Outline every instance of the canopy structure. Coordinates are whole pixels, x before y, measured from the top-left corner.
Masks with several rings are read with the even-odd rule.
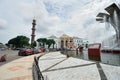
[[[103,13],[99,13],[97,16],[96,21],[98,21],[102,23],[104,22],[108,22],[109,18],[109,14]]]
[[[116,39],[117,43],[120,43],[120,10],[118,6],[114,3],[112,4],[106,8],[104,9],[106,10],[108,14],[104,13],[99,12],[101,13],[97,13],[99,14],[95,17],[97,17],[96,20],[96,21],[103,22],[101,23],[106,22],[107,22],[113,26],[115,30],[116,34]]]
[[[115,11],[119,12],[120,10],[116,4],[114,2],[113,4],[109,6],[106,8],[105,9],[110,15],[114,14],[114,10]]]

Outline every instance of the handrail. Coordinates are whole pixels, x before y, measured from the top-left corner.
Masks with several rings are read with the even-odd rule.
[[[34,57],[33,70],[33,80],[40,80],[44,80],[44,78],[42,74],[38,65],[38,61],[39,59],[40,58]],[[37,73],[35,76],[34,71],[34,69]],[[36,79],[36,78],[37,78],[38,79]]]

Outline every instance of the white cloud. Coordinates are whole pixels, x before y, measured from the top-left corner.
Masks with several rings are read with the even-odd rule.
[[[63,33],[65,33],[69,35],[81,37],[85,37],[89,39],[91,41],[96,41],[96,37],[103,36],[104,27],[103,29],[103,25],[101,29],[101,24],[97,24],[95,20],[96,16],[100,11],[102,12],[106,6],[112,2],[109,0],[86,0],[88,1],[82,0],[41,0],[16,0],[3,0],[1,1],[0,2],[0,10],[1,8],[0,14],[0,18],[5,20],[1,21],[0,22],[2,25],[3,27],[7,22],[6,30],[1,32],[2,38],[1,40],[5,43],[6,42],[11,38],[16,36],[17,35],[24,35],[29,37],[29,38],[31,37],[31,33],[32,21],[33,17],[35,16],[37,24],[36,27],[37,28],[36,35],[36,39],[40,37],[47,37],[53,34],[57,36],[59,36]],[[99,32],[98,34],[94,34],[97,32]],[[112,35],[111,33],[110,35]],[[5,37],[6,35],[6,39]]]
[[[105,24],[102,24],[95,21],[96,16],[100,11],[102,12],[106,6],[106,5],[112,3],[108,0],[100,2],[102,1],[100,1],[94,0],[94,1],[85,6],[80,8],[80,9],[77,10],[72,13],[71,19],[69,19],[68,24],[71,25],[75,26],[74,35],[76,31],[77,32],[76,36],[78,34],[83,37],[83,36],[89,40],[89,41],[94,42],[100,42],[108,36],[107,31],[106,33],[105,31]],[[111,32],[111,34],[108,30],[109,34],[109,35],[113,35],[114,33]],[[114,30],[113,28],[112,30]],[[105,32],[106,34],[105,36]]]
[[[7,21],[6,20],[0,19],[0,30],[3,29],[5,29],[6,24],[7,26]]]

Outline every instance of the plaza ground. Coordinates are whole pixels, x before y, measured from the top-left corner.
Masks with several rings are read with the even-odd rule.
[[[63,55],[59,52],[52,52],[54,53],[50,53],[43,56],[39,59],[39,66],[41,71],[43,75],[44,76],[50,80],[120,80],[120,66],[115,66],[104,64],[97,62],[88,61],[84,60],[71,57],[67,58],[66,59],[66,55]]]
[[[7,51],[3,51],[7,54],[7,61],[5,62],[0,62],[0,80],[32,80],[32,68],[33,60],[34,56],[38,56],[42,54],[43,53],[34,55],[26,56],[18,56],[18,51],[12,50],[5,50]]]
[[[44,77],[48,79],[49,80],[120,80],[120,66],[114,66],[100,63],[96,62],[88,61],[71,57],[67,58],[66,59],[66,55],[64,55],[59,52],[49,52],[51,53],[46,53],[41,57],[40,56],[39,62],[39,66],[42,73]],[[43,54],[44,54],[44,53],[40,54],[42,53],[38,54],[23,57],[23,56],[16,57],[18,58],[11,57],[15,59],[15,60],[8,61],[8,62],[1,65],[0,68],[0,80],[32,80],[32,66],[34,58],[34,56],[39,56]],[[11,54],[13,53],[17,55],[17,51],[8,51],[6,52],[11,52]]]
[[[0,62],[0,66],[1,66],[12,61],[23,57],[24,56],[18,56],[17,52],[18,54],[18,50],[6,50],[2,52],[7,55],[7,59],[6,62]]]

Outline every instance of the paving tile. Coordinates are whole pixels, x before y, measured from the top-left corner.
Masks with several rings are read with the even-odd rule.
[[[15,77],[8,79],[5,80],[32,80],[32,75],[26,75],[24,76]]]
[[[25,68],[25,66],[19,65],[15,66],[13,66],[8,68],[8,70],[12,71],[21,70]]]

